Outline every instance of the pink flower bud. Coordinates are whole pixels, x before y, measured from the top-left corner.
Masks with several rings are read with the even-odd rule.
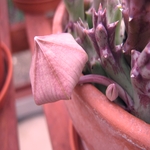
[[[79,79],[81,75],[83,69],[88,59],[88,57],[84,50],[83,50],[81,46],[78,45],[70,33],[64,33],[62,34],[56,34],[45,36],[38,36],[34,38],[35,42],[35,50],[33,55],[32,60],[30,71],[30,76],[32,88],[32,90],[35,102],[40,105],[45,103],[59,101],[57,100],[66,99],[64,100],[70,99],[72,91],[78,82]]]

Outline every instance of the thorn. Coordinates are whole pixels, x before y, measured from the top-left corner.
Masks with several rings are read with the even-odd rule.
[[[123,11],[122,5],[120,4],[117,5],[118,9],[120,9],[120,11]]]
[[[133,70],[131,70],[131,74],[130,77],[132,78],[136,78],[140,75],[138,71],[135,69]]]
[[[126,52],[123,48],[122,52],[125,53]]]
[[[129,17],[129,22],[130,22],[134,19],[132,17]]]
[[[135,50],[131,50],[131,54],[134,54],[135,52]]]
[[[115,26],[119,23],[119,19],[118,21],[114,22]]]
[[[132,78],[135,78],[135,75],[133,74],[132,73],[130,77]]]
[[[115,28],[119,22],[119,19],[118,21],[108,24],[108,28]]]
[[[107,58],[109,56],[106,54],[105,53],[104,58]]]
[[[37,37],[36,35],[34,38],[34,41],[38,41],[39,39],[38,35]]]
[[[102,5],[100,2],[99,6],[99,10],[97,11],[102,11],[103,10]]]
[[[106,7],[103,11],[102,15],[105,15],[106,13]]]

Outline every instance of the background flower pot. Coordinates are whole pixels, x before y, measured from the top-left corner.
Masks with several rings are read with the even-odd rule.
[[[146,149],[146,150],[150,149],[150,125],[141,120],[137,118],[125,111],[117,105],[107,100],[107,99],[101,92],[91,85],[85,85],[81,86],[77,86],[74,91],[72,97],[70,101],[65,101],[66,105],[74,126],[76,130],[86,145],[87,149],[92,150],[100,150],[98,149],[107,150],[120,150],[124,149],[131,150]],[[62,28],[64,21],[58,14],[63,14],[65,10],[63,4],[61,4],[56,12],[54,19],[53,26],[53,33],[62,32]],[[63,12],[58,12],[62,10]]]
[[[28,13],[43,13],[49,11],[54,11],[58,5],[60,1],[61,0],[32,0],[34,1],[28,0],[13,0],[14,3],[16,7],[23,11],[23,12]]]
[[[0,89],[1,87],[0,92],[1,90],[0,95],[0,108],[2,107],[5,100],[6,94],[7,96],[7,91],[9,90],[9,86],[11,82],[12,76],[12,60],[11,56],[10,51],[5,44],[1,42],[0,45],[0,69],[1,67],[0,71],[1,69],[0,74]]]
[[[5,77],[3,79],[3,83],[2,87],[0,91],[0,133],[1,131],[0,136],[0,149],[4,150],[18,150],[19,148],[17,133],[17,123],[15,105],[15,96],[14,87],[12,83],[12,73],[13,69],[12,64],[12,59],[10,51],[7,46],[3,43],[0,42],[0,56],[3,56],[1,62],[4,66],[3,70],[2,71],[0,67],[0,74],[3,73]]]
[[[76,130],[73,125],[71,121],[70,120],[69,128],[70,126],[69,130],[70,134],[69,135],[70,140],[71,150],[87,150],[84,143],[83,142]]]
[[[1,70],[0,77],[0,91],[2,89],[5,79],[5,66],[4,59],[2,46],[0,44],[0,66]]]

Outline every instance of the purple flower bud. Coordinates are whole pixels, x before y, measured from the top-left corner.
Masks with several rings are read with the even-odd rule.
[[[117,100],[116,99],[118,96],[118,90],[115,84],[113,84],[115,83],[111,84],[107,87],[106,92],[106,97],[111,101]]]
[[[114,81],[104,76],[100,75],[84,75],[86,76],[82,76],[79,81],[78,84],[89,83],[98,83],[103,85],[108,86],[111,84],[115,84],[116,87],[118,91],[118,94],[120,97],[126,104],[129,111],[131,111],[133,108],[133,101],[132,99],[124,89],[118,84]],[[116,95],[117,94],[116,90],[114,95]]]

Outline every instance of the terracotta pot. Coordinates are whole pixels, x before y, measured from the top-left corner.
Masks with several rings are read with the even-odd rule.
[[[32,0],[34,1],[30,0],[13,0],[14,3],[16,7],[23,11],[23,12],[28,13],[44,13],[48,11],[54,11],[58,5],[61,0]]]
[[[86,85],[76,87],[73,93],[70,101],[65,101],[66,106],[72,120],[74,126],[76,130],[82,139],[82,143],[85,143],[84,149],[91,150],[120,150],[124,149],[129,150],[136,150],[143,149],[150,150],[150,125],[130,114],[112,102],[108,101],[106,97],[98,90],[93,86],[88,84]],[[58,16],[54,16],[54,23],[53,25],[55,30],[53,30],[54,33],[58,32],[62,32],[62,22],[64,23],[63,19]],[[63,14],[64,10],[63,6],[65,5],[61,4],[56,12],[56,15]],[[72,145],[76,145],[77,148],[79,148],[78,143],[75,139]],[[63,13],[58,11],[63,10]],[[70,137],[74,138],[74,135]]]
[[[69,123],[70,129],[69,127],[70,135],[69,133],[70,137],[69,135],[70,141],[71,150],[88,150],[87,146],[86,146],[84,141],[83,141],[74,127],[74,126],[70,120],[70,125]]]
[[[5,97],[7,93],[9,86],[11,82],[12,76],[12,59],[10,51],[5,44],[1,42],[0,45],[0,69],[1,67],[0,72],[0,89],[1,87],[0,92],[0,108],[2,107],[5,99]]]
[[[2,88],[5,80],[5,65],[4,60],[3,51],[0,43],[0,69],[1,67],[0,71],[1,69],[0,78],[0,92]]]
[[[150,141],[149,143],[150,135],[150,125],[128,113],[121,108],[115,104],[107,100],[107,98],[101,92],[91,85],[85,85],[83,86],[78,86],[76,87],[72,96],[72,100],[68,101],[64,101],[66,105],[74,126],[78,133],[85,143],[89,150],[93,149],[94,150],[104,149],[109,150],[120,150],[124,149],[131,150],[146,149],[146,150],[150,149]]]

